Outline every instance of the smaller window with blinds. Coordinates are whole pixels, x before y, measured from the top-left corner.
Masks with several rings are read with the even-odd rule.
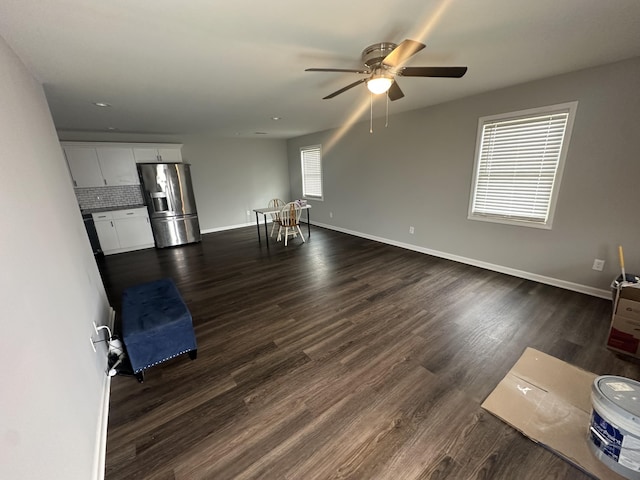
[[[312,146],[303,147],[300,149],[301,155],[302,187],[303,193],[303,197],[312,199],[323,200],[322,177],[321,145]]]
[[[576,109],[577,101],[552,106],[480,118],[479,122],[473,185],[469,209],[469,219],[550,229]]]

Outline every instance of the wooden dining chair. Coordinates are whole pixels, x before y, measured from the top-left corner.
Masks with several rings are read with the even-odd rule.
[[[272,238],[274,233],[276,226],[280,227],[280,211],[285,205],[287,203],[277,198],[273,198],[275,199],[270,200],[268,206],[269,209],[278,209],[278,211],[270,214],[272,221],[272,227],[270,235]]]
[[[290,202],[283,207],[280,213],[280,225],[277,240],[280,241],[284,229],[284,242],[286,247],[288,243],[288,237],[291,236],[295,238],[299,234],[303,242],[306,242],[300,228],[299,222],[302,210],[299,204],[295,202]]]

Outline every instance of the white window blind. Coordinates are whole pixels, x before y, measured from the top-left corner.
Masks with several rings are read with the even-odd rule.
[[[320,145],[315,146],[305,147],[301,148],[302,179],[303,197],[322,198],[323,194],[322,189],[322,176],[321,153],[321,149]]]
[[[520,112],[499,118],[491,117],[481,119],[472,200],[470,207],[469,218],[546,227],[550,228],[550,220],[556,196],[576,105],[575,103],[539,109],[524,115]]]

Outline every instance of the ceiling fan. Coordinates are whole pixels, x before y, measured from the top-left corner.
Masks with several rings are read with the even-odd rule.
[[[460,78],[466,73],[468,67],[404,67],[403,64],[411,57],[425,47],[423,43],[407,39],[398,45],[388,42],[376,43],[365,48],[362,53],[362,61],[365,68],[359,69],[309,68],[304,71],[335,72],[347,72],[368,75],[368,77],[356,81],[328,95],[322,99],[330,99],[362,83],[366,83],[369,90],[375,94],[388,92],[388,98],[393,101],[405,96],[400,88],[395,77],[399,76],[416,77],[437,77]]]

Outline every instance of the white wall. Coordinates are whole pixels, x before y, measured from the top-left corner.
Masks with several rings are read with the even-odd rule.
[[[640,226],[636,196],[640,174],[640,137],[638,130],[640,123],[640,58],[508,88],[390,117],[388,128],[384,128],[384,119],[374,119],[374,134],[369,134],[368,121],[354,125],[332,148],[327,148],[336,132],[328,131],[289,140],[288,149],[292,196],[301,196],[299,147],[323,143],[324,202],[313,202],[313,221],[339,229],[373,237],[504,271],[530,274],[529,278],[555,279],[571,288],[576,285],[605,294],[612,279],[618,275],[617,244],[624,245],[627,272],[640,273]],[[575,100],[579,102],[552,230],[545,230],[467,220],[478,119],[483,116],[566,102]],[[605,272],[592,271],[591,266],[595,257],[606,260]],[[415,235],[409,235],[409,225],[415,226]],[[412,101],[408,96],[399,102]]]
[[[2,208],[2,227],[0,231],[0,377],[2,381],[0,400],[0,478],[16,480],[29,479],[92,479],[96,471],[95,457],[105,382],[106,352],[94,353],[89,342],[93,322],[106,323],[109,309],[103,285],[92,254],[42,88],[0,37],[0,204]]]

